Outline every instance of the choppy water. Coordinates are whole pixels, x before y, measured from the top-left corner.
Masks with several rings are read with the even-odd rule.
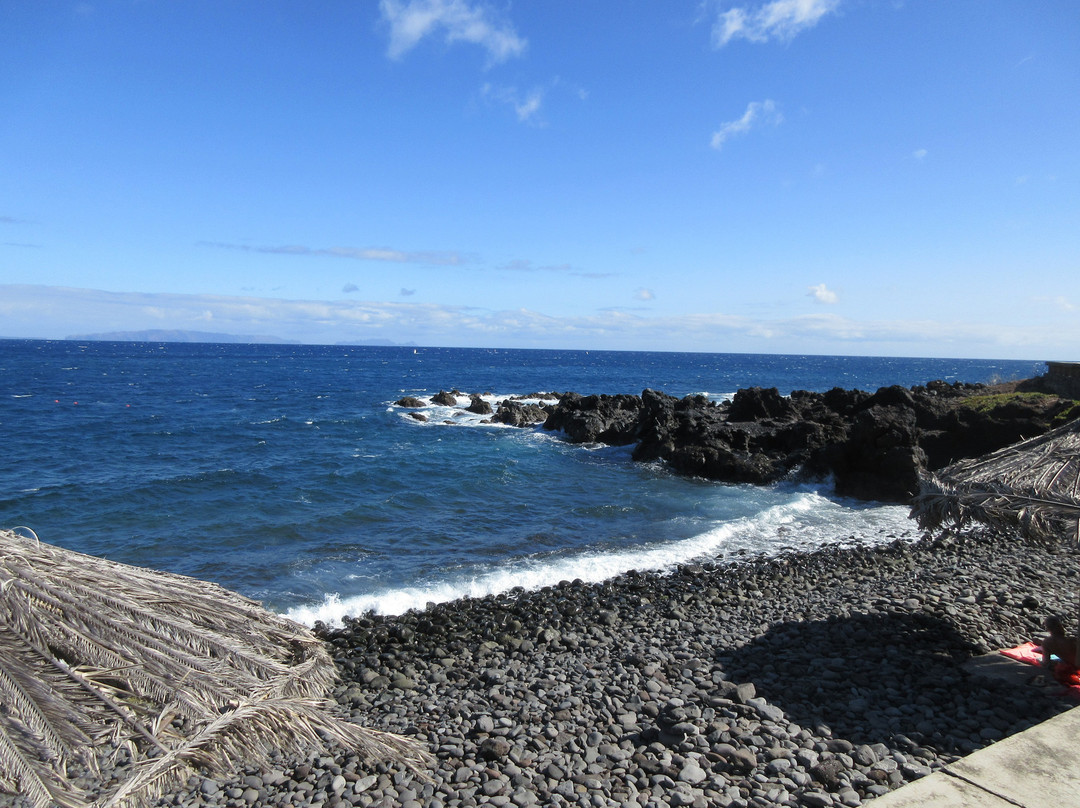
[[[373,610],[394,613],[442,600],[577,579],[599,580],[629,569],[654,569],[704,556],[779,550],[910,528],[905,508],[838,500],[825,485],[733,486],[675,477],[659,465],[634,464],[627,449],[573,446],[542,430],[482,425],[476,417],[446,426],[437,407],[423,424],[391,404],[405,394],[425,397],[450,388],[497,397],[531,392],[636,393],[649,386],[677,396],[702,392],[719,400],[748,385],[813,390],[921,384],[934,379],[977,382],[1030,377],[1046,370],[1043,362],[710,354],[253,345],[165,344],[0,340],[0,526],[29,525],[45,541],[92,554],[213,580],[306,622]]]

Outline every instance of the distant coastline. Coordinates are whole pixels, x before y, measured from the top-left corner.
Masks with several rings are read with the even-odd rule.
[[[105,332],[86,334],[67,335],[64,339],[70,341],[152,342],[157,343],[191,343],[300,345],[298,341],[271,335],[243,335],[185,330],[151,329],[150,330]],[[385,339],[365,339],[361,340],[338,342],[337,345],[416,347],[416,343],[400,343]]]
[[[258,335],[240,335],[210,332],[182,330],[151,329],[138,331],[121,331],[71,335],[65,337],[65,340],[82,341],[149,342],[212,343],[244,344],[248,343],[299,344],[294,341],[274,336]]]

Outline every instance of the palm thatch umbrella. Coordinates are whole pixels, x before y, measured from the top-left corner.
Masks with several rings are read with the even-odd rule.
[[[194,771],[223,775],[249,763],[266,764],[271,752],[298,753],[336,743],[368,757],[398,762],[420,771],[430,760],[413,741],[339,720],[326,711],[337,668],[321,642],[307,629],[261,608],[259,604],[214,584],[83,555],[42,543],[28,529],[0,530],[0,786],[26,795],[36,807],[82,808],[92,800],[94,808],[137,806],[182,785]],[[103,749],[132,762],[113,770],[89,794],[73,784],[73,774],[80,769],[93,775],[101,772]]]
[[[1037,437],[1016,443],[979,458],[963,460],[932,474],[924,474],[911,514],[922,527],[965,526],[973,522],[1009,529],[1018,529],[1026,535],[1037,538],[1067,538],[1080,545],[1080,418]],[[1078,620],[1078,650],[1076,664],[1080,667],[1080,624]]]

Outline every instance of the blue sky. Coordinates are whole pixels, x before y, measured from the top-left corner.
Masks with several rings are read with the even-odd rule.
[[[0,7],[0,336],[46,338],[101,331],[182,329],[328,343],[381,339],[426,345],[1076,359],[1080,357],[1080,10],[1074,0],[790,0],[715,2],[436,0],[99,0],[87,3],[17,0]]]

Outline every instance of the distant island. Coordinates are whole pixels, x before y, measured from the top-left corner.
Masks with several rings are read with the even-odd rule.
[[[199,331],[156,329],[137,331],[122,331],[72,335],[66,336],[64,340],[77,341],[152,342],[157,343],[216,343],[239,344],[277,344],[296,345],[303,344],[298,341],[267,335],[241,335]],[[417,347],[417,342],[400,343],[382,338],[373,338],[340,342],[334,343],[339,346],[366,346]]]
[[[296,341],[273,336],[257,335],[240,335],[199,331],[152,329],[151,330],[106,332],[90,334],[71,335],[64,338],[67,340],[136,342],[218,343],[232,343],[243,344],[258,343],[281,344],[300,344]]]

